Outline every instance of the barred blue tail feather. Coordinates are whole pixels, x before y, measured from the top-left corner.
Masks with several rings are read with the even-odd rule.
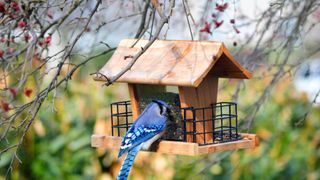
[[[125,160],[124,160],[118,175],[117,178],[117,180],[126,180],[128,176],[132,166],[135,158],[138,153],[140,150],[142,146],[142,144],[139,145],[131,149],[126,156]]]
[[[140,149],[147,150],[151,145],[155,141],[160,138],[164,131],[165,130],[168,111],[168,105],[162,101],[156,100],[148,105],[137,119],[128,130],[122,140],[118,156],[119,157],[126,152],[128,153],[123,163],[117,178],[118,180],[122,180],[127,179],[129,173],[136,155]]]

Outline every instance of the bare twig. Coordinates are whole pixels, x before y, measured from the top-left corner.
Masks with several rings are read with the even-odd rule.
[[[108,79],[111,79],[107,82],[104,84],[107,86],[111,85],[112,83],[118,79],[125,73],[129,70],[131,69],[131,68],[138,59],[153,43],[158,37],[164,25],[167,23],[170,16],[165,16],[163,12],[160,8],[160,6],[156,0],[152,0],[151,2],[155,7],[161,18],[159,25],[150,41],[136,54],[133,57],[132,55],[132,59],[128,65],[116,75],[113,77]],[[171,12],[173,7],[172,5],[174,4],[174,0],[172,0],[172,1],[169,12],[170,11]]]
[[[192,28],[191,30],[191,26],[189,20],[189,15],[192,19],[192,15],[191,15],[189,7],[188,8],[186,0],[182,0],[183,5],[186,18],[190,34],[192,40],[194,40]]]

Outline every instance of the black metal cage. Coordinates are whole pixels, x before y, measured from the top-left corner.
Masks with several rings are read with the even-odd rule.
[[[232,102],[220,102],[211,105],[210,107],[198,108],[189,107],[187,108],[182,108],[184,126],[183,130],[184,134],[184,140],[188,140],[193,142],[197,142],[201,145],[215,144],[218,143],[234,141],[240,138],[237,128],[237,104]],[[184,118],[186,117],[192,117],[190,118]]]
[[[110,107],[111,111],[111,122],[112,132],[112,136],[123,136],[131,126],[133,121],[132,114],[131,105],[130,101],[119,101],[121,102],[117,102],[111,103]]]
[[[170,118],[170,124],[167,128],[168,133],[165,133],[162,139],[189,142],[196,142],[200,145],[205,145],[235,141],[240,139],[237,128],[238,127],[237,112],[237,104],[232,102],[220,102],[211,105],[210,107],[199,108],[187,107],[188,108],[173,107],[174,112],[174,116]],[[111,116],[112,136],[123,136],[130,127],[133,121],[130,101],[123,101],[119,102],[111,103]]]

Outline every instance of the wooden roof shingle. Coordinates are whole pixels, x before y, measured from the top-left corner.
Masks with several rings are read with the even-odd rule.
[[[236,78],[247,79],[252,77],[251,73],[240,65],[232,56],[224,45],[224,43],[211,41],[198,41],[176,40],[156,40],[135,63],[130,70],[129,70],[119,78],[116,82],[134,83],[141,84],[156,84],[163,85],[186,86],[190,86],[197,87],[202,81],[204,77],[208,75],[226,78]],[[134,39],[123,39],[120,43],[116,50],[110,59],[99,72],[109,78],[111,78],[116,75],[128,65],[131,59],[130,58],[125,60],[125,56],[134,55],[149,41],[141,39],[136,43],[134,47],[130,47],[138,40]],[[105,81],[106,79],[101,76],[94,76],[95,80]]]

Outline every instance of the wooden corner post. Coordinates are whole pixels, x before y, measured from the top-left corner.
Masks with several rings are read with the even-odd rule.
[[[135,120],[139,116],[140,112],[138,101],[137,92],[135,85],[135,84],[128,83],[128,86],[130,98],[131,105],[133,118]]]
[[[198,87],[179,87],[179,91],[181,106],[183,108],[188,107],[199,108],[210,107],[210,105],[217,102],[218,81],[218,77],[211,76],[207,76],[203,81]],[[209,134],[200,134],[196,135],[196,143],[213,142],[213,130],[214,132],[212,121],[210,121],[214,112],[206,110],[207,111],[197,111],[195,115],[196,121],[195,126],[196,124],[196,133],[203,133],[212,132]],[[187,123],[186,128],[187,132],[193,132],[194,130],[193,123]],[[185,119],[193,119],[193,114],[191,111],[187,111]],[[193,142],[193,135],[188,133],[186,138],[187,142]],[[205,122],[204,120],[210,120]]]

